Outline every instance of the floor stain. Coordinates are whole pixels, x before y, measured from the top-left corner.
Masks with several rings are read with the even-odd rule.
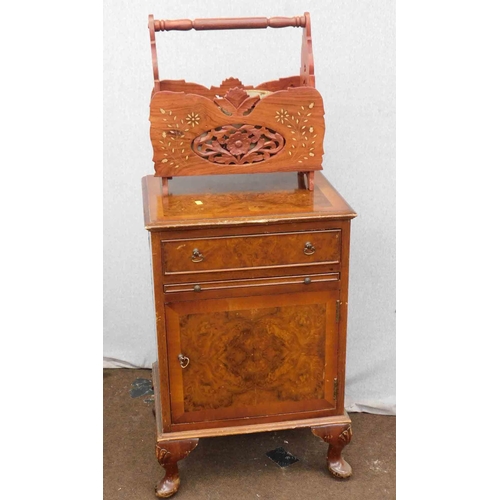
[[[154,394],[152,386],[152,382],[150,379],[138,378],[131,383],[132,387],[129,392],[131,397],[134,398]]]

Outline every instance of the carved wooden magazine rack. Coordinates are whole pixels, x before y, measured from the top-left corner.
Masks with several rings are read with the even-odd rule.
[[[151,137],[156,176],[162,177],[164,194],[168,194],[168,179],[177,176],[264,173],[286,171],[294,171],[306,176],[308,189],[314,189],[314,171],[322,169],[324,127],[324,111],[322,97],[315,87],[310,18],[307,12],[302,16],[293,17],[174,20],[156,20],[150,14],[149,25],[153,65],[154,85],[150,107]],[[303,36],[300,74],[252,86],[246,86],[236,78],[228,78],[219,86],[210,88],[181,80],[159,80],[155,33],[159,31],[181,30],[259,29],[268,27],[276,28],[291,27],[303,27]]]

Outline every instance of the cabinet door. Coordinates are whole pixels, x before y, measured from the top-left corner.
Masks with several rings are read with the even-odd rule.
[[[173,424],[299,413],[303,416],[324,416],[335,414],[336,400],[334,389],[337,372],[338,325],[336,321],[336,309],[339,291],[308,292],[229,298],[171,303],[165,305],[172,419]]]

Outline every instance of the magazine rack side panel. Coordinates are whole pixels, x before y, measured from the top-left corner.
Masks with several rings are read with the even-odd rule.
[[[263,173],[285,171],[309,172],[322,169],[323,141],[325,131],[323,100],[318,91],[311,87],[297,87],[270,93],[264,96],[248,94],[243,88],[233,88],[222,97],[211,99],[201,95],[167,91],[156,92],[152,97],[150,107],[151,137],[156,176],[167,177],[199,175]]]

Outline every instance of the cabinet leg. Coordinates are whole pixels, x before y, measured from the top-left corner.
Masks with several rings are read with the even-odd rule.
[[[340,478],[348,478],[352,473],[351,466],[342,458],[342,449],[351,441],[352,435],[351,424],[334,424],[324,426],[314,427],[311,429],[314,435],[319,437],[329,444],[327,460],[328,469],[332,474],[334,476]]]
[[[165,470],[165,476],[156,484],[156,495],[161,498],[167,498],[175,494],[179,490],[180,481],[177,462],[187,457],[192,450],[198,445],[198,439],[190,439],[192,440],[172,441],[165,441],[156,443],[156,456],[160,464]]]

